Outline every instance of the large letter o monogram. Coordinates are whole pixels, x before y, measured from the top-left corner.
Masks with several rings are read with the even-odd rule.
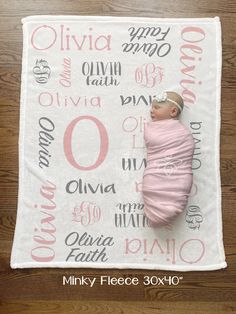
[[[104,126],[97,118],[90,116],[82,116],[73,120],[68,126],[65,132],[64,136],[64,140],[63,142],[65,155],[70,164],[74,167],[81,170],[91,170],[97,168],[104,160],[106,156],[108,149],[108,136],[106,130]],[[75,159],[72,152],[72,140],[71,142],[72,135],[74,128],[79,121],[84,120],[84,119],[88,119],[94,122],[97,126],[99,131],[100,137],[100,144],[101,142],[99,155],[96,161],[93,165],[85,167],[78,164]]]

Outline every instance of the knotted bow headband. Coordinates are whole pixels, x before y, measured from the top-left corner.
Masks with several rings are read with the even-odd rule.
[[[167,97],[167,93],[165,92],[161,92],[163,93],[159,93],[156,97],[157,102],[165,102],[167,100],[175,104],[180,110],[181,112],[183,109],[184,108],[175,101]]]

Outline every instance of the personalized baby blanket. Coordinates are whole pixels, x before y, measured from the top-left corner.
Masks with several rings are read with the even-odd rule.
[[[227,267],[223,245],[220,167],[219,163],[222,47],[221,40],[221,26],[219,17],[209,18],[163,18],[96,16],[39,16],[23,17],[23,48],[21,82],[19,147],[19,186],[16,224],[11,259],[11,268],[53,267],[154,269],[180,271],[195,271],[214,270]],[[162,90],[175,91],[181,95],[185,104],[180,120],[192,132],[195,143],[194,157],[192,162],[193,184],[186,208],[176,219],[173,227],[151,228],[144,213],[144,206],[141,192],[143,175],[146,164],[146,149],[143,135],[145,123],[151,121],[150,112],[152,100]],[[178,162],[169,158],[166,162],[166,168],[170,174]]]

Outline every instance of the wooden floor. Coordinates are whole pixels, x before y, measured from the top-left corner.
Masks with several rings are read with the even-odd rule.
[[[68,1],[56,0],[28,0],[0,0],[0,144],[0,212],[1,216],[0,225],[0,313],[85,313],[89,314],[98,313],[126,313],[130,314],[143,313],[184,313],[188,314],[201,313],[236,313],[236,307],[234,302],[236,298],[236,225],[235,221],[236,205],[236,92],[236,2],[232,0],[196,1],[191,0],[161,1],[150,0],[146,1],[132,0],[120,1],[98,0]],[[166,17],[209,17],[220,16],[222,24],[223,48],[222,97],[221,152],[221,170],[223,213],[223,226],[225,250],[228,268],[216,271],[200,272],[174,272],[137,270],[79,269],[32,269],[14,270],[10,269],[9,263],[16,218],[18,183],[18,141],[20,85],[22,45],[22,38],[21,17],[38,14],[60,14],[103,15],[127,16]],[[145,286],[141,284],[137,286],[104,286],[96,285],[92,288],[83,286],[62,286],[62,276],[67,274],[100,278],[101,275],[122,276],[138,276],[141,281],[143,275],[179,275],[183,276],[182,282],[177,286]]]

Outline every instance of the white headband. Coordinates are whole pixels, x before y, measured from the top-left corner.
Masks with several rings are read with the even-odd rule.
[[[158,94],[156,97],[157,102],[163,102],[167,100],[175,104],[180,110],[181,111],[184,109],[175,101],[169,98],[167,98],[167,93],[165,92],[161,92],[163,93]]]

